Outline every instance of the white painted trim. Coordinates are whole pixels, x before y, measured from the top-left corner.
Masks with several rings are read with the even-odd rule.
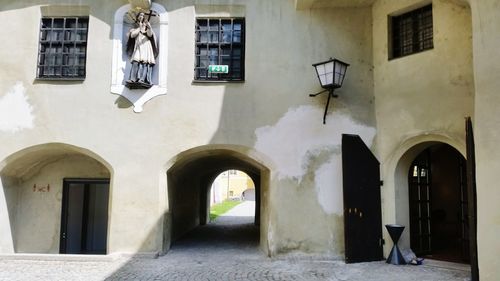
[[[125,87],[125,72],[127,65],[127,60],[123,60],[123,52],[125,39],[123,30],[124,26],[123,20],[125,15],[131,8],[130,3],[121,7],[115,12],[113,34],[113,51],[112,66],[111,93],[121,95],[132,103],[134,107],[134,112],[142,112],[144,103],[157,96],[167,94],[168,38],[168,14],[164,7],[157,3],[153,3],[151,8],[160,15],[159,24],[159,31],[158,40],[159,54],[157,60],[156,68],[158,72],[158,83],[149,89],[140,90],[142,89],[131,90]]]

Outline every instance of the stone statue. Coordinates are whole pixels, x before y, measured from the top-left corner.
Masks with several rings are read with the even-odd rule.
[[[129,78],[126,82],[126,86],[131,89],[148,88],[152,87],[152,75],[153,67],[156,62],[155,58],[157,57],[158,53],[156,42],[156,36],[149,22],[150,17],[152,16],[154,12],[150,10],[148,14],[141,12],[138,13],[136,19],[136,27],[130,29],[127,35],[127,55],[130,57],[131,67]]]

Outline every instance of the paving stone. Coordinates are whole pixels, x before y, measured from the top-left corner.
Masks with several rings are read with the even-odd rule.
[[[379,262],[352,264],[346,265],[343,261],[323,259],[305,258],[290,255],[272,259],[267,257],[258,250],[259,231],[248,218],[241,220],[245,224],[239,225],[234,222],[243,217],[233,212],[216,222],[200,227],[175,243],[167,255],[155,259],[147,258],[121,258],[98,261],[30,260],[0,259],[0,280],[82,280],[86,281],[99,280],[148,280],[197,281],[235,281],[244,280],[267,281],[314,281],[319,280],[340,281],[344,280],[355,281],[375,280],[394,281],[426,280],[435,281],[470,280],[470,272],[460,267],[448,269],[442,262],[439,267],[427,265],[419,266],[397,266]],[[242,205],[242,209],[249,206]]]

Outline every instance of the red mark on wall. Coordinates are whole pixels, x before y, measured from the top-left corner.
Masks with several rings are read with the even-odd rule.
[[[48,184],[45,186],[37,186],[35,183],[33,186],[33,192],[50,192],[50,185]]]

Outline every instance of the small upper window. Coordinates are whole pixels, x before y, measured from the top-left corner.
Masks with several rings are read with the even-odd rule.
[[[240,81],[244,80],[244,41],[245,37],[244,33],[245,29],[244,19],[238,18],[230,19],[232,18],[206,18],[204,19],[197,19],[196,24],[196,29],[195,68],[194,79],[197,81]]]
[[[392,53],[390,54],[390,58],[396,58],[416,53],[433,48],[433,32],[432,9],[432,4],[398,16],[391,17],[392,37]]]
[[[44,79],[84,79],[86,74],[86,53],[87,45],[88,17],[43,17],[41,20],[39,41],[40,39],[39,48],[37,70],[37,78]]]

